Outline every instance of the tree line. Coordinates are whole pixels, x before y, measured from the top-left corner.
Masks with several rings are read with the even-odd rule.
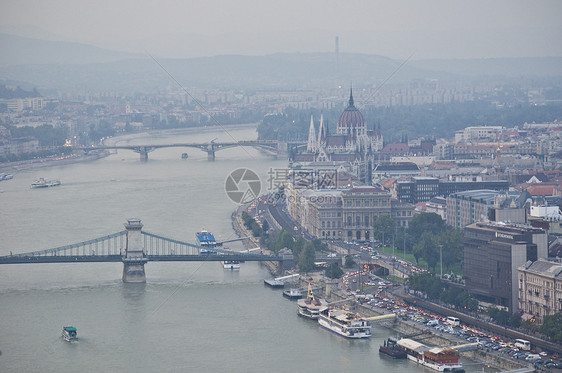
[[[455,131],[463,129],[468,126],[499,125],[508,127],[521,126],[525,123],[542,123],[551,122],[562,117],[562,104],[558,103],[543,105],[535,105],[528,103],[499,107],[495,103],[481,100],[466,102],[455,102],[444,104],[431,104],[412,106],[372,107],[359,108],[369,129],[377,128],[382,132],[385,142],[404,142],[406,138],[433,137],[442,137],[449,138],[454,136]],[[258,127],[257,131],[259,140],[307,140],[311,114],[318,120],[322,111],[324,118],[324,123],[328,128],[330,133],[335,133],[338,119],[344,108],[340,107],[329,109],[306,109],[286,108],[281,114],[265,115]]]
[[[421,213],[415,215],[409,223],[407,228],[398,229],[394,220],[388,215],[382,215],[378,217],[373,224],[375,237],[386,245],[391,237],[396,248],[404,245],[407,252],[413,254],[415,260],[418,265],[422,259],[428,264],[429,269],[435,272],[437,265],[440,261],[441,253],[444,268],[449,272],[454,265],[462,262],[462,234],[458,231],[451,227],[446,225],[440,216],[434,213]]]

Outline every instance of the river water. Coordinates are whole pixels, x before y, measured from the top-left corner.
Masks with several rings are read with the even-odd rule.
[[[121,282],[122,263],[108,263],[1,265],[0,273],[0,372],[291,372],[310,371],[335,372],[431,372],[408,361],[396,361],[379,355],[377,346],[393,332],[374,326],[371,341],[349,341],[319,328],[317,324],[296,316],[296,304],[283,298],[280,291],[264,287],[263,279],[271,276],[260,263],[244,262],[239,272],[224,271],[217,262],[149,263],[145,266],[147,284],[125,284]],[[248,168],[260,175],[263,193],[268,186],[268,170],[286,167],[286,161],[274,159],[252,148],[232,148],[216,152],[216,162],[207,162],[207,154],[196,149],[165,148],[149,153],[149,162],[141,163],[138,154],[124,150],[93,162],[47,167],[14,173],[14,179],[0,183],[0,255],[52,248],[95,238],[123,230],[126,218],[141,218],[146,231],[182,241],[194,242],[194,233],[204,226],[222,240],[235,238],[230,216],[236,206],[225,193],[225,181],[230,172],[241,167]],[[188,129],[113,138],[117,144],[160,144],[186,142],[249,140],[256,138],[255,124],[237,127]],[[65,324],[78,327],[79,342],[72,344],[61,341],[60,332]],[[61,180],[62,185],[54,188],[30,189],[30,182],[39,177]],[[242,243],[236,242],[229,247],[242,249]],[[188,151],[189,159],[181,159],[181,153]]]

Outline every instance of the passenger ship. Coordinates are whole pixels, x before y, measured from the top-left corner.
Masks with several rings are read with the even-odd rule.
[[[320,313],[318,321],[321,326],[337,334],[347,338],[354,339],[369,338],[371,335],[371,327],[368,322],[356,314],[354,314],[342,309],[333,309],[326,307],[319,311]]]
[[[408,359],[425,366],[440,372],[445,372],[464,373],[464,370],[459,362],[460,357],[458,351],[452,348],[446,347],[442,348],[438,347],[431,348],[423,344],[407,338],[403,338],[396,343],[405,350]]]
[[[196,238],[198,245],[204,247],[200,249],[200,254],[208,254],[215,253],[215,251],[209,249],[215,248],[217,245],[214,235],[210,232],[203,228],[201,231],[196,233]]]

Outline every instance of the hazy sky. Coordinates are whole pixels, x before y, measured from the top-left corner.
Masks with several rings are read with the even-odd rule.
[[[83,42],[109,48],[154,54],[165,57],[183,57],[224,54],[247,54],[260,55],[278,52],[332,52],[335,48],[335,37],[339,35],[341,52],[377,54],[395,58],[404,58],[414,53],[414,58],[480,58],[546,56],[562,56],[562,1],[558,0],[403,0],[278,0],[188,0],[184,1],[164,0],[153,1],[137,0],[2,0],[0,4],[0,31],[41,38]]]

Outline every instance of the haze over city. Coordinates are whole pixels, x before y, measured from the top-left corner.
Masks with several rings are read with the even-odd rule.
[[[227,54],[260,55],[281,52],[293,53],[326,52],[334,50],[334,37],[339,36],[341,53],[375,54],[403,60],[413,54],[413,59],[450,58],[489,58],[562,56],[562,26],[559,21],[562,5],[559,1],[422,1],[308,1],[289,0],[281,2],[246,0],[234,1],[219,0],[182,2],[170,0],[137,2],[129,0],[116,2],[103,0],[94,2],[61,0],[45,2],[33,0],[8,0],[0,4],[0,32],[42,39],[79,42],[117,50],[144,54],[149,53],[160,57],[181,58]]]

